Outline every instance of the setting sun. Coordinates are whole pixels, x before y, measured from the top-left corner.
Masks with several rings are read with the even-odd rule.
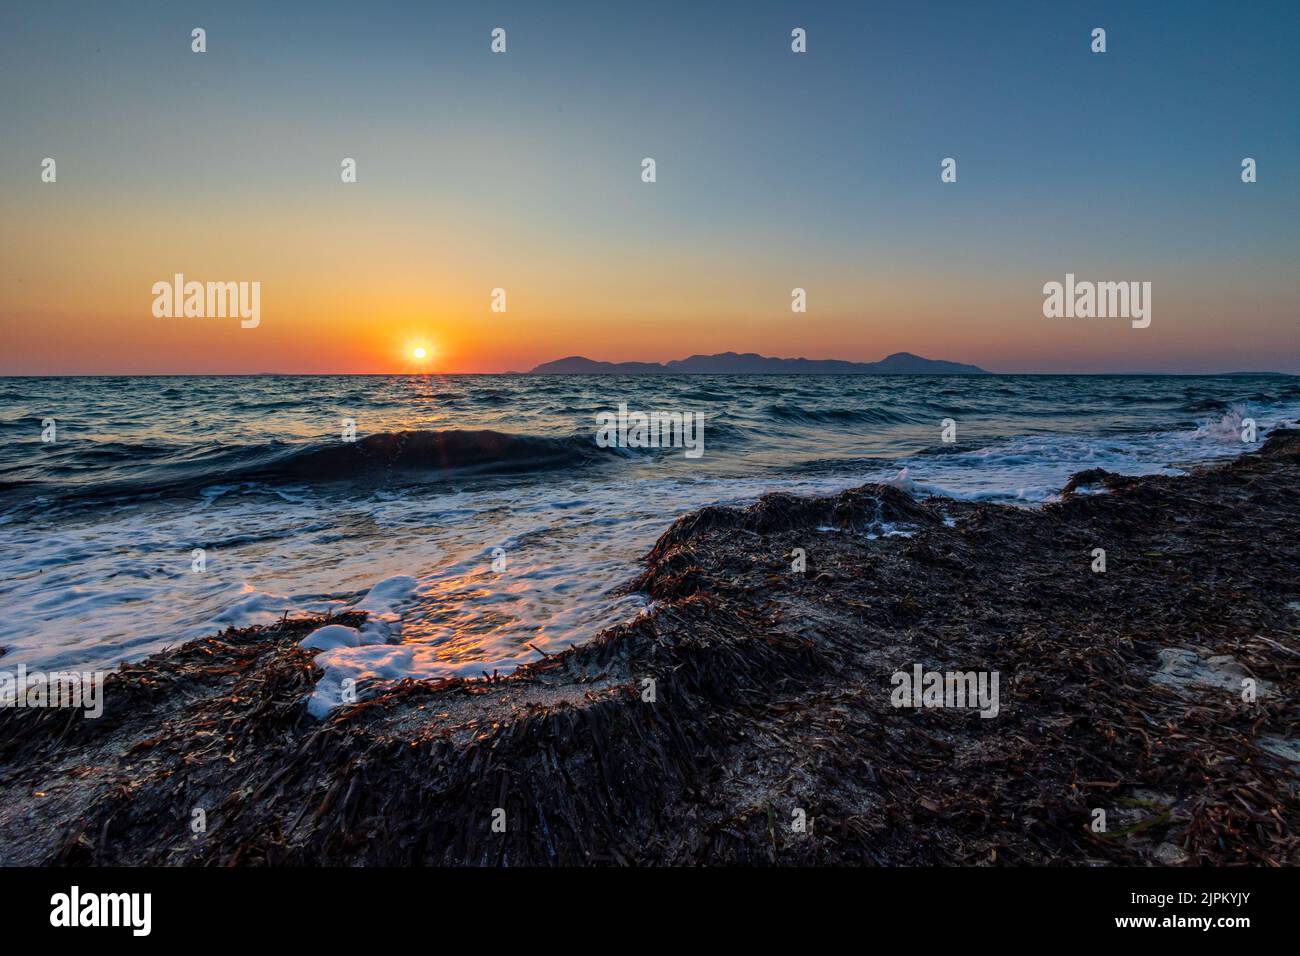
[[[412,354],[413,358],[417,360],[423,360],[427,354],[426,349],[422,347],[417,347],[413,349]]]

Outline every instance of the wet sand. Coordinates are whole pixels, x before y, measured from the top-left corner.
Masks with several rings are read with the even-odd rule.
[[[1182,477],[1123,478],[1094,471],[1075,477],[1061,502],[1033,510],[909,496],[874,484],[818,500],[771,494],[747,509],[707,508],[676,521],[651,551],[635,586],[654,599],[651,612],[501,679],[426,681],[363,690],[363,700],[316,722],[304,710],[319,671],[298,643],[321,619],[220,633],[121,668],[105,682],[105,716],[93,721],[69,710],[0,709],[0,862],[8,864],[956,864],[1295,864],[1300,862],[1300,431],[1276,432],[1259,452]],[[999,710],[991,719],[970,708],[896,708],[891,674],[924,670],[999,672]],[[913,535],[870,539],[863,531],[883,520]],[[1106,572],[1092,571],[1094,548],[1106,549]],[[807,554],[804,574],[791,570],[796,548]]]

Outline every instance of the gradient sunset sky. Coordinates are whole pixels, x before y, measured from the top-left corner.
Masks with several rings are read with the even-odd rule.
[[[669,359],[728,350],[869,361],[903,350],[1009,372],[1300,371],[1300,3],[1171,2],[523,3],[6,2],[0,15],[0,374],[507,371],[574,354],[612,361]],[[1081,279],[1151,281],[1152,326],[1134,330],[1126,320],[1044,319],[1042,286],[1071,272]],[[261,281],[261,326],[242,330],[237,319],[153,317],[151,286],[179,272],[191,280]],[[806,27],[809,53],[790,53],[790,30]],[[508,30],[508,53],[489,52],[490,30]],[[790,312],[790,289],[807,289],[809,312]],[[940,160],[957,159],[958,183],[940,183]],[[205,27],[209,52],[191,53],[190,30]],[[1090,31],[1106,28],[1108,53],[1090,53]],[[492,288],[507,289],[509,312],[490,312]],[[357,159],[358,183],[340,182],[342,158]],[[1241,183],[1240,161],[1257,159],[1259,182]],[[656,158],[658,182],[641,183],[641,159]],[[40,182],[45,156],[57,159],[58,183]],[[417,345],[434,353],[422,366],[409,357]]]

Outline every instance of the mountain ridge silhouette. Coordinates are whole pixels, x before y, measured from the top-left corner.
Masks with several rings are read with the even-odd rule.
[[[907,352],[894,353],[877,362],[860,362],[832,359],[783,358],[762,356],[755,353],[738,353],[730,351],[711,355],[698,354],[664,363],[650,362],[612,362],[592,360],[583,356],[571,356],[538,365],[528,374],[878,374],[992,374],[978,366],[944,360],[929,359]]]

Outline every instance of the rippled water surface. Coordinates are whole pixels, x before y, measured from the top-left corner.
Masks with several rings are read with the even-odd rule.
[[[1094,466],[1131,474],[1177,471],[1191,463],[1241,454],[1241,418],[1254,417],[1262,431],[1300,415],[1300,380],[1291,377],[853,376],[401,376],[0,379],[0,594],[8,611],[0,625],[6,665],[109,667],[220,628],[277,620],[282,614],[363,604],[389,625],[373,643],[324,651],[319,659],[333,677],[470,674],[506,668],[584,639],[642,607],[643,598],[611,594],[675,517],[704,504],[749,501],[766,491],[827,492],[869,481],[891,481],[914,492],[1032,504],[1050,500],[1073,472]],[[596,415],[623,402],[633,411],[703,413],[704,455],[689,459],[681,449],[604,449],[596,445]],[[941,442],[941,422],[955,420],[957,442]],[[355,420],[357,442],[343,442],[343,419]],[[56,442],[41,441],[47,419],[55,420]],[[203,549],[205,569],[193,571],[195,549]]]

